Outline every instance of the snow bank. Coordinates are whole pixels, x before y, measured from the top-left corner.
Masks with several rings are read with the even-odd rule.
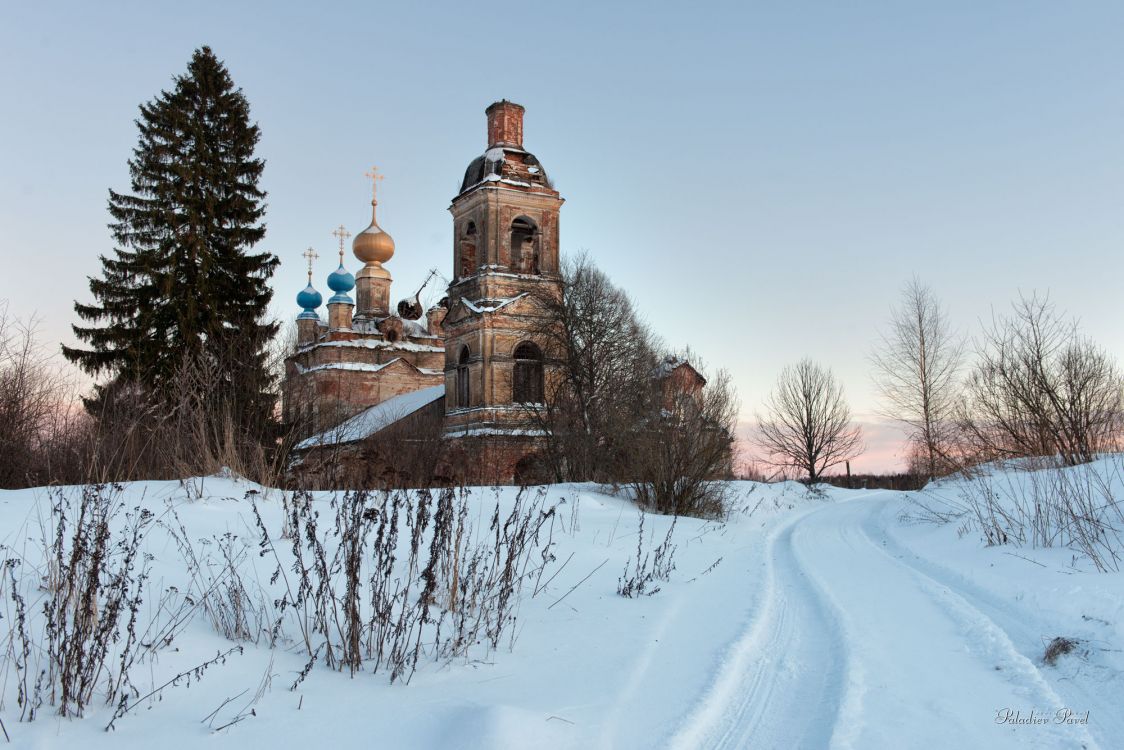
[[[244,652],[165,692],[118,721],[114,733],[102,731],[114,708],[94,703],[83,719],[58,719],[46,707],[35,722],[20,722],[12,668],[6,671],[0,715],[17,746],[70,746],[90,748],[313,746],[420,748],[515,748],[974,747],[1111,747],[1124,732],[1123,691],[1124,575],[1102,572],[1068,548],[990,547],[961,520],[921,524],[914,500],[956,499],[960,485],[945,482],[918,494],[830,489],[812,496],[799,486],[738,483],[730,487],[738,499],[726,523],[679,518],[673,534],[675,569],[656,595],[627,599],[615,594],[625,568],[664,539],[673,519],[648,515],[641,540],[636,507],[590,484],[547,487],[546,502],[558,507],[535,559],[545,574],[525,584],[513,639],[497,651],[476,650],[452,661],[423,656],[410,684],[391,684],[385,674],[363,670],[353,677],[316,664],[298,681],[308,663],[299,634],[291,631],[271,649],[264,641],[243,643]],[[156,617],[162,596],[171,589],[189,590],[188,567],[170,534],[175,516],[198,550],[232,545],[244,581],[276,593],[275,563],[261,555],[254,510],[281,548],[291,496],[230,478],[128,484],[120,491],[127,507],[149,509],[159,520],[144,542],[152,569],[144,617]],[[138,673],[136,688],[141,695],[231,646],[205,618],[195,618]],[[0,493],[0,542],[34,574],[38,539],[50,498],[40,489]],[[514,488],[476,488],[470,493],[469,516],[480,530],[517,501]],[[995,721],[1002,709],[1050,714],[1067,707],[1088,717],[1088,724],[1022,725]],[[1041,660],[1046,641],[1058,635],[1076,638],[1080,648],[1048,667]],[[330,525],[333,495],[315,492],[306,502]],[[12,602],[4,599],[4,624],[11,622]]]

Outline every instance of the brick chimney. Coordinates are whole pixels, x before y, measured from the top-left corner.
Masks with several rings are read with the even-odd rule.
[[[524,107],[506,100],[502,100],[492,104],[486,109],[488,133],[488,147],[506,146],[523,149],[523,123]]]

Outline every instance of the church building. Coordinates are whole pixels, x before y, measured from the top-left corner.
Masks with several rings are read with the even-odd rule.
[[[354,276],[345,267],[344,250],[348,232],[342,226],[334,233],[339,240],[339,267],[328,276],[327,320],[318,313],[324,298],[312,285],[314,251],[308,250],[309,284],[298,296],[297,338],[293,352],[287,357],[283,387],[283,417],[287,423],[305,425],[309,436],[296,445],[296,461],[302,474],[338,480],[342,476],[361,482],[390,473],[406,483],[431,470],[437,479],[478,483],[506,483],[540,478],[536,465],[544,437],[536,419],[553,375],[547,303],[560,299],[559,214],[563,201],[539,160],[523,147],[523,106],[504,100],[487,107],[487,149],[470,163],[451,206],[454,244],[446,297],[425,312],[421,307],[421,291],[391,307],[391,273],[386,266],[395,254],[395,242],[376,220],[378,173],[368,173],[375,185],[370,224],[353,238],[352,252],[362,266]]]

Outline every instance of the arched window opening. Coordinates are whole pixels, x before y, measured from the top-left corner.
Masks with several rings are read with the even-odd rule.
[[[469,362],[470,354],[467,345],[461,349],[456,370],[456,407],[461,408],[468,407],[470,403]]]
[[[531,220],[525,217],[518,217],[513,221],[511,231],[511,254],[512,258],[511,267],[516,273],[533,274],[539,273],[539,233],[537,228]]]
[[[458,270],[458,276],[463,277],[473,275],[477,268],[477,230],[474,222],[469,221],[460,240],[460,266]]]
[[[516,464],[514,470],[514,481],[517,486],[523,486],[545,484],[551,482],[551,476],[546,462],[540,454],[532,453],[521,458]]]
[[[532,403],[539,404],[544,402],[543,366],[543,359],[541,350],[537,345],[531,342],[523,342],[516,347],[513,357],[515,361],[513,373],[513,403]]]

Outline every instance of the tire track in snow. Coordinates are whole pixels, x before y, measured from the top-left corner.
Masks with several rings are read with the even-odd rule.
[[[686,717],[668,745],[675,750],[762,748],[826,747],[842,695],[844,651],[833,617],[797,563],[792,544],[792,534],[804,518],[822,511],[823,507],[800,514],[777,528],[768,537],[764,558],[765,581],[758,611],[724,656],[712,684]]]
[[[796,557],[834,604],[849,651],[848,685],[830,746],[845,748],[938,746],[947,747],[1048,747],[1094,748],[1098,746],[1085,728],[1053,725],[1022,727],[994,725],[994,712],[1002,708],[1042,710],[1064,705],[1033,663],[1017,650],[1005,631],[956,591],[888,553],[871,535],[872,517],[886,502],[857,502],[857,498],[811,514],[794,527]]]
[[[799,514],[769,534],[763,566],[765,580],[757,612],[723,658],[712,684],[670,741],[671,748],[819,748],[1003,747],[1096,748],[1098,744],[1084,727],[995,725],[993,712],[1004,707],[1027,710],[1063,704],[1033,663],[1017,650],[1004,629],[957,591],[889,554],[872,535],[878,519],[871,516],[887,504],[854,498]]]
[[[936,585],[953,591],[1003,631],[1015,649],[1027,660],[1042,680],[1064,699],[1058,704],[1089,710],[1098,722],[1089,726],[1090,733],[1103,744],[1110,746],[1124,735],[1124,718],[1119,709],[1119,691],[1103,684],[1087,685],[1072,679],[1053,679],[1036,665],[1035,660],[1042,647],[1042,637],[1048,634],[1035,627],[1036,620],[1027,618],[1024,609],[982,588],[960,574],[934,561],[919,556],[886,530],[887,513],[892,501],[887,500],[879,509],[869,513],[862,525],[863,531],[881,551],[933,581]]]

